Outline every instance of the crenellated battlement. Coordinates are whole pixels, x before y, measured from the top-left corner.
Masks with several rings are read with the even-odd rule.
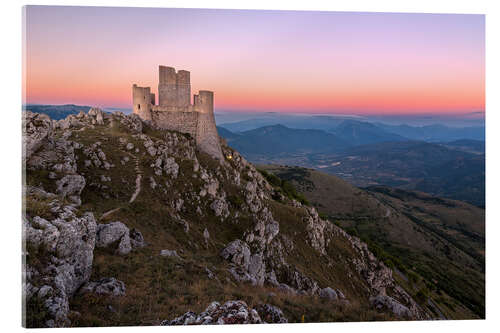
[[[156,125],[163,128],[188,133],[195,138],[200,149],[219,159],[223,159],[216,127],[215,122],[213,105],[214,103],[214,95],[212,91],[202,90],[193,96],[193,102],[191,105],[191,95],[190,72],[185,70],[176,71],[173,67],[159,65],[159,72],[158,97],[158,104],[155,104],[155,94],[151,92],[150,87],[140,87],[134,84],[132,88],[133,92],[133,112],[141,117],[142,119],[151,121]]]

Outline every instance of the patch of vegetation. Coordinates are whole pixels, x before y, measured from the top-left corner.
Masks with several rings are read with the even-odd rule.
[[[310,204],[303,194],[299,193],[291,182],[283,179],[277,176],[262,169],[257,169],[264,177],[277,191],[290,199],[296,200],[302,204],[310,206]]]

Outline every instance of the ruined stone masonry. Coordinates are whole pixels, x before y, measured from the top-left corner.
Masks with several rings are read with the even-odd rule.
[[[155,94],[151,93],[150,87],[140,87],[134,84],[132,88],[133,96],[133,112],[138,115],[144,120],[149,120],[158,127],[190,134],[195,140],[199,149],[222,161],[223,157],[216,127],[213,108],[213,101],[214,99],[212,91],[201,90],[198,94],[193,96],[193,104],[191,104],[191,96],[190,71],[180,70],[176,72],[175,68],[159,65],[159,72],[158,99],[158,104],[155,104]]]

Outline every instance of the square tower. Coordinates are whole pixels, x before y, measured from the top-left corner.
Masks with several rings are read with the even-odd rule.
[[[190,72],[183,70],[176,72],[175,68],[160,65],[159,68],[158,103],[160,106],[179,107],[188,107],[190,104],[191,93],[190,78]]]

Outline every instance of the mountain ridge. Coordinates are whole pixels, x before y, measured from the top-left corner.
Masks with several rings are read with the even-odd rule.
[[[484,315],[484,273],[485,210],[463,202],[431,196],[425,193],[381,186],[373,186],[366,188],[357,188],[334,176],[310,169],[273,165],[258,165],[264,170],[294,184],[298,190],[320,212],[352,234],[359,236],[390,265],[394,266],[399,275],[405,279],[416,298],[425,295],[440,311],[450,318],[457,318],[458,307],[454,308],[453,304],[460,304],[480,316]],[[416,272],[425,283],[409,283],[409,279]],[[444,301],[443,291],[454,301]]]

